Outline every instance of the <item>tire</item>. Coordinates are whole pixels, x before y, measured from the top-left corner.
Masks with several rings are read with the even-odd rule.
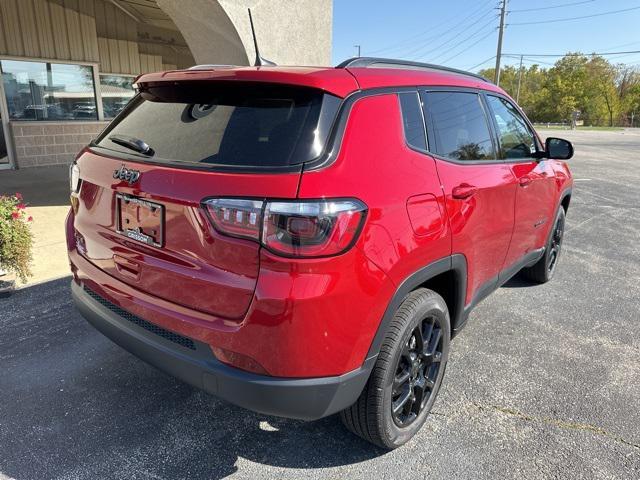
[[[522,271],[523,276],[530,281],[541,284],[545,283],[551,280],[554,276],[561,251],[562,243],[564,235],[564,230],[566,215],[563,207],[560,207],[557,214],[552,228],[550,232],[549,237],[545,246],[545,252],[541,259],[531,267],[525,268]]]
[[[370,377],[363,391],[355,404],[340,413],[341,419],[347,429],[369,442],[386,449],[394,449],[408,442],[423,425],[438,393],[445,371],[450,342],[450,319],[446,303],[442,297],[433,291],[421,288],[410,293],[397,310],[389,327]],[[400,407],[396,414],[392,413],[392,406]],[[399,381],[408,376],[404,384]]]

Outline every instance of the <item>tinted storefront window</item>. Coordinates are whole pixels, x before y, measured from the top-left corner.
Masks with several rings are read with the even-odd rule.
[[[8,60],[0,60],[0,66],[9,112],[10,120],[33,121],[87,120],[98,120],[92,66]]]
[[[135,92],[132,85],[134,77],[118,75],[100,75],[101,94],[104,114],[104,119],[112,119],[119,113],[133,96]]]

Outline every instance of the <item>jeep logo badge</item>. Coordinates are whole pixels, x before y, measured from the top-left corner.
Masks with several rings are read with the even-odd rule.
[[[120,169],[115,170],[113,174],[113,178],[128,182],[131,186],[139,180],[141,173],[137,170],[127,169],[123,164]]]

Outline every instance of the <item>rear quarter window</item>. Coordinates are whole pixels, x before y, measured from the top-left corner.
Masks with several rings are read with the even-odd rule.
[[[422,116],[420,100],[417,92],[403,92],[398,95],[401,108],[405,139],[408,145],[419,150],[426,151],[427,147],[425,127]]]
[[[109,126],[96,142],[97,146],[128,155],[140,153],[111,140],[117,136],[143,140],[151,149],[153,154],[141,157],[153,162],[207,166],[241,166],[245,167],[288,166],[313,160],[321,155],[341,99],[317,90],[291,87],[246,85],[242,86],[218,86],[210,84],[173,86],[151,89],[135,97],[125,110]]]

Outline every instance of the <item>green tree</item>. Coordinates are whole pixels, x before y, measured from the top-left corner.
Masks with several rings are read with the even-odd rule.
[[[538,65],[523,66],[521,72],[518,66],[506,66],[501,73],[501,87],[515,99],[517,93],[519,76],[520,80],[519,104],[533,122],[569,122],[575,110],[580,111],[580,118],[588,125],[604,125],[625,124],[634,110],[639,115],[637,87],[640,83],[640,75],[638,69],[612,64],[603,57],[595,55],[585,55],[578,52],[568,54],[561,58],[550,68],[543,68]],[[493,78],[495,69],[484,69],[480,73],[489,78]]]
[[[619,92],[616,83],[619,71],[617,67],[612,64],[602,57],[598,56],[592,56],[586,65],[587,80],[586,87],[586,93],[588,98],[597,105],[603,104],[606,110],[609,127],[614,125],[614,119],[619,114],[620,104]]]
[[[640,72],[638,67],[630,67],[623,65],[618,65],[618,93],[620,100],[620,110],[619,123],[623,125],[637,126],[639,122],[635,120],[640,114]]]
[[[638,84],[628,89],[622,101],[623,104],[624,120],[628,122],[630,126],[640,126],[640,84]]]

